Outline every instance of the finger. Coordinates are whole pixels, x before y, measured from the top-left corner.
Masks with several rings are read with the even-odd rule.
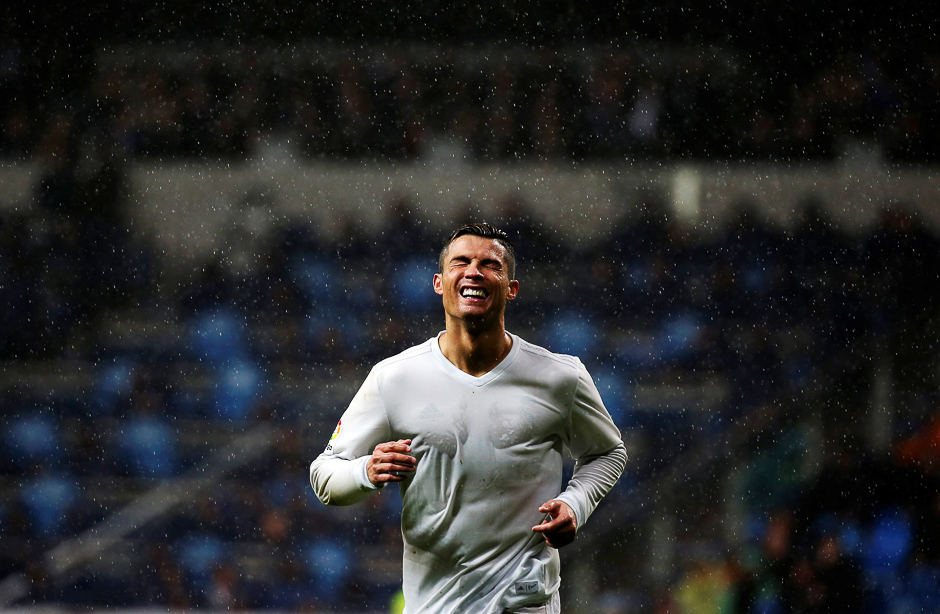
[[[374,477],[373,482],[399,482],[404,480],[405,476],[398,475],[393,473],[377,473]]]
[[[409,475],[414,473],[414,468],[391,465],[378,465],[373,467],[370,474],[372,481],[400,481],[406,479]]]
[[[533,530],[539,532],[550,532],[565,529],[569,527],[574,527],[574,518],[569,514],[552,514],[551,518],[546,518],[540,524],[533,527]]]
[[[399,439],[401,440],[394,441],[382,442],[376,445],[377,448],[382,447],[410,447],[412,440],[410,439]]]
[[[531,528],[534,532],[545,533],[554,532],[563,528],[568,524],[570,524],[570,520],[566,519],[554,519],[550,520],[546,520],[542,523]]]
[[[554,515],[556,513],[560,510],[560,503],[556,500],[551,500],[544,503],[539,507],[539,512],[546,513],[550,513]]]
[[[404,452],[404,453],[411,452],[412,449],[410,443],[400,442],[389,442],[377,445],[374,450],[374,453],[399,452],[399,453]]]
[[[392,464],[394,463],[383,463],[372,466],[376,473],[391,473],[395,472],[400,473],[412,473],[416,470],[415,466]]]
[[[417,461],[415,457],[396,453],[385,453],[381,454],[373,454],[373,463],[396,463],[414,465]]]
[[[393,472],[412,473],[416,471],[416,466],[412,464],[406,464],[391,462],[377,462],[372,464],[373,471],[378,472]]]

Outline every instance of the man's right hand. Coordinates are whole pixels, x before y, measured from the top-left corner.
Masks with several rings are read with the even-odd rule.
[[[415,457],[410,455],[411,449],[411,439],[378,444],[367,462],[367,472],[368,478],[373,484],[378,485],[389,482],[399,482],[405,479],[404,473],[411,473],[415,471],[417,461]]]

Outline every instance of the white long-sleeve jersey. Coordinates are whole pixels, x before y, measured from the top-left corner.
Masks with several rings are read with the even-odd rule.
[[[496,614],[546,604],[560,587],[559,554],[530,529],[547,517],[537,510],[542,503],[554,498],[566,502],[575,513],[579,529],[622,473],[626,460],[625,448],[593,382],[579,358],[555,354],[512,335],[512,350],[495,369],[478,378],[463,372],[443,357],[437,337],[376,364],[342,417],[325,451],[310,465],[310,482],[322,502],[332,505],[354,504],[376,490],[366,475],[366,463],[377,443],[410,438],[417,471],[399,485],[403,499],[402,528],[404,543],[403,582],[406,614]],[[576,461],[573,475],[562,493],[562,448],[567,448]]]

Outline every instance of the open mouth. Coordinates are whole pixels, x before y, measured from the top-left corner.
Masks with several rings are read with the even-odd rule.
[[[463,298],[478,299],[484,299],[488,297],[488,292],[481,288],[465,287],[460,290],[460,294]]]

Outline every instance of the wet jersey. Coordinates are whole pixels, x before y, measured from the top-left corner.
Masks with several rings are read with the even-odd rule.
[[[442,354],[437,337],[375,365],[343,416],[324,453],[311,464],[310,477],[313,488],[323,503],[343,505],[362,500],[376,489],[366,475],[366,463],[377,443],[410,438],[417,471],[400,484],[403,506],[401,522],[404,543],[403,584],[407,614],[497,614],[546,604],[559,589],[560,575],[558,552],[530,529],[547,517],[537,511],[546,500],[559,499],[571,506],[580,528],[622,473],[627,458],[621,438],[583,364],[575,357],[552,353],[512,335],[512,349],[498,366],[479,378],[461,371]],[[563,449],[576,459],[573,475],[562,493]]]

